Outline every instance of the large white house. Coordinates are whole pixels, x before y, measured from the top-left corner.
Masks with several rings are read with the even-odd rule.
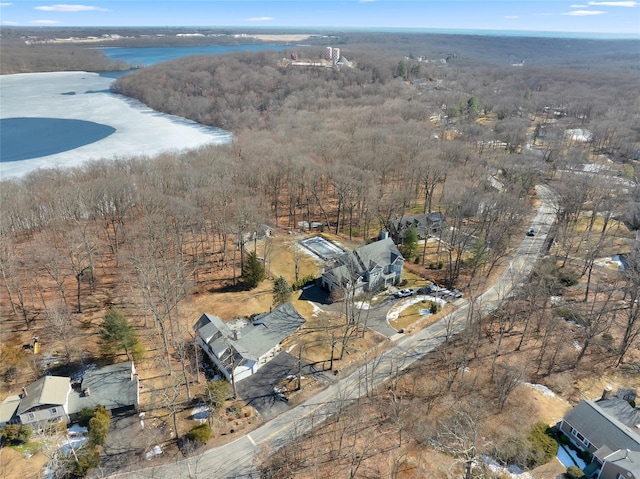
[[[281,349],[281,342],[294,333],[304,324],[305,320],[290,303],[285,303],[269,312],[258,316],[243,327],[236,327],[232,330],[218,317],[206,313],[201,316],[194,326],[199,343],[203,350],[216,365],[222,374],[231,382],[236,382],[246,378],[253,374],[276,355]]]

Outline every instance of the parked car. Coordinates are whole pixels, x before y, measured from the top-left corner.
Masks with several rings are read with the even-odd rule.
[[[535,236],[536,232],[537,231],[533,228],[532,228],[527,231],[526,236],[532,237]]]
[[[462,298],[463,294],[460,290],[456,289],[451,293],[453,293],[453,297],[457,299]]]
[[[410,289],[403,289],[395,293],[395,296],[398,298],[402,298],[410,296],[414,294],[414,291]]]

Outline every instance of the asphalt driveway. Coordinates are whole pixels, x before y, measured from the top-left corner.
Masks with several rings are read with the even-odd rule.
[[[278,395],[274,391],[274,387],[277,382],[291,374],[297,374],[298,364],[297,358],[286,352],[282,351],[268,363],[263,366],[254,374],[237,383],[237,388],[239,396],[243,398],[249,405],[253,406],[264,419],[266,421],[270,420],[289,409],[288,403],[280,399]],[[308,371],[308,367],[303,368]]]

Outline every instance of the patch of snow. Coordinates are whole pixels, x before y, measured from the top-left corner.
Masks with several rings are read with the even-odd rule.
[[[308,301],[310,305],[311,305],[313,309],[312,316],[315,317],[320,313],[322,313],[325,311],[319,307],[314,303],[310,301]]]
[[[550,397],[554,397],[556,396],[554,392],[547,387],[543,385],[539,384],[535,384],[524,382],[522,383],[526,386],[534,389],[541,393],[542,395]]]
[[[88,428],[79,426],[78,424],[73,424],[72,426],[67,429],[69,436],[73,437],[74,436],[79,436],[86,435],[88,431]]]
[[[431,296],[425,295],[421,295],[417,296],[413,296],[408,300],[403,302],[396,308],[391,310],[387,315],[387,320],[393,320],[397,319],[402,311],[410,306],[418,303],[424,301],[431,301],[436,302],[443,307],[446,305],[446,301],[442,299]]]
[[[584,469],[586,466],[585,462],[577,456],[576,452],[568,448],[565,448],[561,443],[558,448],[557,459],[567,468],[576,464],[579,468]]]
[[[579,351],[583,348],[582,347],[578,341],[574,341],[573,343],[573,347],[577,350]]]
[[[606,267],[614,267],[620,270],[624,270],[623,264],[618,255],[617,256],[601,258],[594,261],[597,266]]]
[[[88,441],[88,438],[84,437],[75,437],[71,438],[67,438],[60,446],[59,450],[67,457],[71,453],[71,449],[78,450],[84,443]]]
[[[369,303],[365,301],[359,301],[355,303],[354,304],[354,305],[357,309],[366,310],[370,309],[370,303]]]
[[[163,453],[162,449],[159,445],[155,445],[151,450],[147,452],[145,456],[146,460],[150,460],[154,457],[158,455],[162,455]]]
[[[482,460],[488,467],[491,471],[495,473],[508,474],[509,477],[513,479],[533,479],[531,473],[524,471],[516,465],[512,465],[507,467],[500,466],[494,459],[488,456],[482,456]]]
[[[208,419],[209,415],[209,410],[207,406],[205,405],[200,405],[191,410],[190,416],[191,418],[200,422],[203,423]]]

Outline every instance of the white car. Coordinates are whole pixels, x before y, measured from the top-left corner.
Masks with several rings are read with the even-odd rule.
[[[402,298],[410,296],[414,294],[413,290],[409,289],[403,289],[394,294],[398,298]]]

